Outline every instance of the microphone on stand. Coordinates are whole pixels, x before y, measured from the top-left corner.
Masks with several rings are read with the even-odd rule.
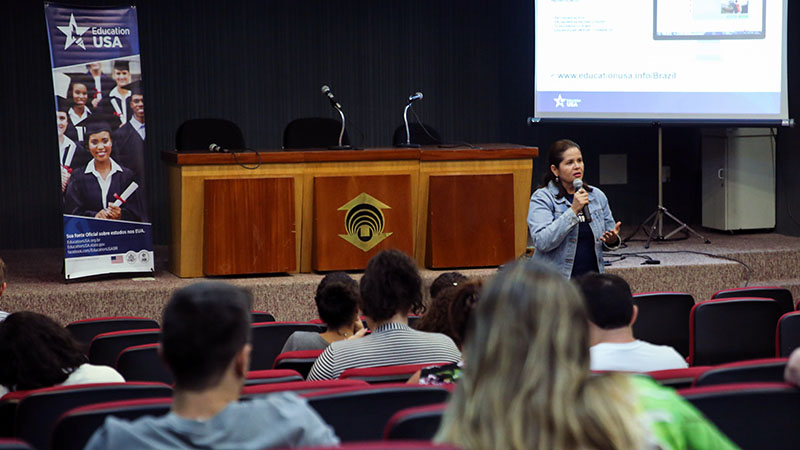
[[[214,143],[210,143],[208,147],[209,151],[214,152],[224,152],[228,153],[230,151]]]
[[[586,223],[590,223],[592,221],[588,204],[582,208],[582,212]],[[573,182],[573,186],[576,192],[583,189],[583,182],[580,178],[576,178]]]
[[[408,97],[408,101],[405,107],[403,115],[406,133],[406,142],[398,144],[399,147],[406,148],[420,148],[422,145],[411,143],[410,135],[410,131],[408,119],[407,114],[409,109],[414,101],[418,100],[423,98],[423,93],[417,92]]]
[[[329,149],[339,150],[344,149],[349,149],[353,148],[349,145],[343,145],[343,137],[345,130],[345,116],[341,106],[336,99],[329,86],[324,84],[321,88],[321,92],[326,95],[329,100],[331,104],[339,113],[341,117],[342,124],[338,139],[338,145],[329,147]]]

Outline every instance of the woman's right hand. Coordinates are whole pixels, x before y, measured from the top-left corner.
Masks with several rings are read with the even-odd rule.
[[[589,204],[589,199],[588,192],[583,188],[575,192],[571,208],[576,215],[580,213],[583,209],[583,208]]]

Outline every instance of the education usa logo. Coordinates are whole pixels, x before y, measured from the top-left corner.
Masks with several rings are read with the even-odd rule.
[[[107,27],[97,26],[87,27],[78,26],[73,13],[70,17],[69,25],[65,26],[57,26],[57,29],[66,35],[64,50],[70,48],[73,44],[86,51],[86,44],[83,37],[84,33],[91,30],[92,39],[92,43],[95,48],[123,48],[122,42],[119,36],[128,36],[132,33],[129,28],[117,27]]]
[[[555,108],[565,108],[563,107],[572,108],[580,107],[581,99],[576,99],[564,98],[560,93],[557,97],[552,99],[555,101]]]

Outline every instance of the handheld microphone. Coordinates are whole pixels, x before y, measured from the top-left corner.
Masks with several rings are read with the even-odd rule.
[[[214,143],[211,143],[208,147],[209,151],[214,152],[229,152],[228,150]]]
[[[415,101],[423,98],[423,93],[419,92],[416,92],[416,93],[408,97],[408,103],[411,103]]]
[[[590,223],[592,221],[588,204],[583,207],[582,211],[586,223]],[[576,178],[573,182],[573,186],[576,192],[583,189],[583,182],[580,178]]]
[[[325,95],[327,96],[333,107],[337,109],[341,109],[341,106],[336,99],[329,86],[324,84],[321,88],[321,92]]]

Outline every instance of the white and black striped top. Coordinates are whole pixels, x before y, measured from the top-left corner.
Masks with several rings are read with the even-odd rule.
[[[362,338],[334,342],[318,357],[307,378],[309,380],[335,379],[346,369],[398,365],[447,362],[458,362],[462,355],[450,337],[443,334],[417,331],[404,324],[391,322],[377,327],[371,334]]]

